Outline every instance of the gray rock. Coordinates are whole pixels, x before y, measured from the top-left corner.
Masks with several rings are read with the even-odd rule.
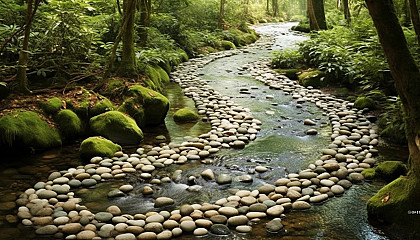
[[[292,209],[297,210],[303,210],[308,209],[312,206],[310,204],[304,201],[297,201],[292,204]]]
[[[221,173],[223,174],[219,174],[217,178],[217,183],[222,185],[223,184],[228,184],[232,182],[232,178],[229,174]]]
[[[93,186],[97,184],[97,181],[95,179],[91,179],[92,178],[88,179],[85,179],[81,181],[82,185],[88,187]]]
[[[240,216],[234,216],[229,218],[227,222],[228,222],[228,225],[233,226],[244,225],[248,223],[248,219],[247,217],[243,215],[238,215]]]
[[[214,180],[215,178],[215,176],[212,170],[211,169],[208,169],[204,170],[201,174],[202,177],[208,180]]]
[[[172,198],[164,197],[161,197],[157,198],[154,205],[155,207],[159,207],[166,206],[174,204],[174,200]]]
[[[335,185],[331,187],[331,192],[337,195],[344,193],[344,191],[345,191],[343,187],[339,185]]]
[[[310,129],[306,131],[306,134],[309,135],[314,135],[318,134],[318,131],[315,129]]]
[[[216,235],[229,235],[231,233],[229,229],[226,225],[220,224],[215,224],[210,227],[211,234],[212,233]]]
[[[134,234],[130,233],[123,233],[125,234],[120,234],[115,237],[115,240],[136,240],[136,236]]]
[[[317,124],[313,121],[309,119],[305,119],[304,121],[304,125],[307,125],[312,126]]]
[[[50,235],[55,234],[58,230],[57,226],[53,225],[45,225],[47,226],[43,226],[35,230],[36,234],[43,235]]]
[[[309,200],[310,202],[314,203],[318,203],[326,200],[327,198],[328,200],[328,195],[326,194],[319,194],[321,195],[311,197]]]
[[[359,183],[363,181],[364,180],[364,176],[360,173],[357,173],[353,172],[355,173],[350,173],[350,175],[349,176],[352,182]]]
[[[196,225],[194,221],[187,220],[182,222],[181,221],[180,228],[185,232],[192,232],[196,229]]]
[[[279,218],[275,218],[277,219],[274,219],[268,222],[265,227],[268,232],[276,232],[280,231],[283,227],[282,222],[281,224],[281,219]]]
[[[121,191],[118,189],[113,189],[115,190],[111,190],[108,194],[108,197],[110,198],[121,197],[126,195]]]
[[[110,221],[113,217],[114,216],[110,213],[106,212],[99,212],[95,214],[95,219],[101,222],[106,222]]]

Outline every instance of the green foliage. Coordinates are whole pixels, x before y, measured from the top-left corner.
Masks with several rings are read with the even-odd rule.
[[[129,115],[134,119],[139,127],[144,127],[145,125],[145,116],[143,106],[135,101],[135,99],[131,98],[127,98],[119,108],[118,111],[120,111]]]
[[[117,144],[115,144],[111,141],[102,137],[90,137],[86,139],[81,143],[79,151],[82,159],[86,159],[87,160],[97,156],[104,157],[109,157],[109,158],[113,157],[115,152],[120,151],[122,150],[121,146]]]
[[[9,93],[9,89],[8,88],[7,83],[3,82],[0,82],[0,100],[5,98],[7,97]]]
[[[285,50],[275,51],[271,60],[271,64],[272,68],[298,68],[303,62],[303,57],[299,50],[292,49],[289,49]]]
[[[29,111],[22,112],[15,112],[0,118],[0,147],[5,148],[18,148],[18,147],[47,149],[48,148],[60,146],[61,142],[60,136],[57,130],[49,126],[47,122],[41,119],[37,113]]]
[[[196,122],[197,122],[199,118],[198,114],[191,110],[183,108],[176,111],[173,116],[175,122],[181,123]]]
[[[370,180],[374,179],[375,177],[375,169],[371,168],[369,168],[364,170],[360,173],[363,175],[365,179]]]
[[[407,141],[405,133],[405,122],[404,120],[405,116],[401,101],[398,97],[396,101],[388,100],[387,104],[384,110],[379,119],[379,126],[382,130],[380,134],[382,136],[393,142],[401,144],[402,143],[406,143]]]
[[[292,27],[291,29],[297,31],[307,33],[311,32],[310,31],[310,25],[305,23],[300,23],[297,25]]]
[[[225,40],[221,42],[221,47],[222,49],[227,50],[236,49],[236,48],[235,44],[229,41]]]
[[[96,94],[96,95],[98,99],[90,109],[89,112],[89,116],[91,117],[96,116],[102,113],[113,110],[115,108],[113,104],[109,99],[98,94]]]

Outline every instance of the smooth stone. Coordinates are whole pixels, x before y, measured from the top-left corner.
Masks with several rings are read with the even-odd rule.
[[[297,201],[292,204],[292,209],[297,210],[303,210],[308,209],[312,206],[307,202],[303,201]]]
[[[266,211],[268,207],[265,204],[261,203],[254,203],[256,204],[252,204],[249,208],[249,211],[254,212],[264,212]]]
[[[224,184],[228,184],[232,182],[232,178],[229,174],[221,173],[223,174],[219,174],[217,178],[217,183],[222,185]]]
[[[55,192],[51,190],[40,190],[37,194],[38,197],[42,199],[48,199],[56,197],[58,194]]]
[[[331,187],[331,192],[337,195],[344,193],[344,191],[345,191],[343,187],[339,185],[335,185]]]
[[[352,182],[359,183],[363,181],[364,180],[364,176],[360,173],[358,173],[352,172],[354,173],[350,173],[349,176]]]
[[[159,232],[163,231],[163,227],[161,223],[157,222],[150,222],[152,223],[148,223],[144,226],[144,230],[148,232],[161,233]]]
[[[188,221],[184,221],[180,223],[180,227],[183,231],[188,232],[193,232],[195,228],[196,230],[196,225],[194,221],[186,220]]]
[[[231,233],[229,229],[226,225],[220,224],[215,224],[210,227],[210,232],[216,235],[229,235]]]
[[[174,200],[172,198],[164,197],[160,197],[155,200],[154,208],[155,207],[159,207],[166,206],[174,204]]]
[[[181,206],[180,210],[180,214],[183,216],[189,216],[194,210],[193,206],[186,204],[182,206]]]
[[[118,189],[113,189],[115,190],[111,190],[108,194],[107,196],[110,198],[121,197],[122,197],[126,195],[121,191]]]
[[[81,231],[82,227],[83,226],[79,223],[68,223],[64,225],[63,225],[61,229],[62,232],[66,234],[75,234]]]
[[[101,222],[106,222],[110,221],[113,217],[113,215],[111,213],[107,212],[99,212],[95,214],[95,219]]]
[[[318,176],[318,174],[313,172],[305,171],[303,171],[299,173],[299,178],[308,179],[314,178]]]
[[[240,216],[234,216],[229,218],[227,222],[229,224],[227,225],[233,226],[244,225],[248,223],[248,219],[247,217],[243,215],[238,215]]]
[[[271,207],[267,209],[267,215],[271,216],[272,217],[279,217],[284,211],[284,207],[280,205],[276,205],[276,206]]]
[[[243,225],[242,226],[238,226],[234,229],[238,232],[241,233],[248,233],[252,231],[252,227],[251,226]]]
[[[36,234],[43,235],[50,235],[55,234],[58,230],[57,226],[53,225],[45,225],[47,226],[43,226],[35,230]]]
[[[136,240],[136,236],[134,234],[130,233],[123,233],[125,234],[120,234],[115,237],[115,240]]]
[[[210,180],[214,180],[215,178],[215,176],[212,170],[211,169],[208,169],[204,170],[201,174],[201,176],[205,179]]]
[[[248,206],[253,204],[257,202],[257,199],[255,197],[251,196],[245,196],[247,197],[242,197],[240,201],[241,204],[244,205]]]
[[[230,207],[220,207],[222,208],[218,209],[218,212],[222,215],[229,216],[227,217],[238,215],[238,210],[236,208]]]
[[[135,188],[131,185],[124,185],[120,187],[119,190],[121,190],[123,192],[128,192],[133,190]]]
[[[329,187],[333,186],[335,183],[333,181],[326,179],[322,179],[320,182],[321,185]]]
[[[308,129],[306,132],[307,135],[317,135],[318,133],[319,132],[315,129]]]
[[[309,125],[310,126],[315,125],[317,124],[313,121],[309,119],[305,119],[304,121],[304,125]]]
[[[89,240],[94,238],[96,235],[97,234],[93,231],[89,230],[85,230],[80,232],[76,235],[77,237],[77,239],[85,240]]]
[[[268,168],[263,166],[257,166],[256,168],[255,166],[255,171],[261,173],[267,172],[268,170]]]
[[[326,200],[327,198],[328,200],[328,194],[321,194],[317,196],[310,197],[309,201],[313,203],[318,203]]]
[[[211,221],[216,224],[223,224],[227,222],[227,217],[223,215],[215,215],[210,217],[210,221]]]
[[[282,222],[281,224],[281,219],[277,218],[275,219],[274,219],[268,222],[265,227],[268,232],[276,232],[280,231],[283,227]]]
[[[146,218],[145,221],[147,223],[152,223],[154,222],[163,223],[165,219],[164,218],[163,216],[159,214],[154,214],[156,215],[152,215]]]
[[[137,238],[139,240],[153,240],[157,239],[157,234],[154,232],[144,232],[140,234]]]
[[[203,236],[207,234],[208,234],[208,230],[205,228],[198,228],[194,230],[193,235],[196,236]]]
[[[272,192],[274,192],[275,188],[275,186],[267,184],[266,185],[260,186],[258,189],[258,191],[262,194],[268,194]]]

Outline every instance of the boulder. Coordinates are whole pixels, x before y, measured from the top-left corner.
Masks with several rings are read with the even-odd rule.
[[[137,144],[143,140],[143,133],[134,120],[129,116],[117,111],[110,111],[99,115],[90,119],[89,123],[91,129],[94,134],[100,135],[111,140],[112,141],[121,144],[132,145]]]
[[[356,107],[358,109],[363,109],[365,108],[374,109],[376,104],[375,105],[375,101],[369,97],[361,96],[357,98],[354,103],[354,107]]]
[[[406,165],[399,161],[386,161],[382,162],[377,166],[375,170],[376,174],[386,180],[390,181],[395,179],[402,175],[406,175],[407,173],[407,169]]]
[[[70,139],[76,138],[82,134],[82,122],[78,116],[73,111],[68,109],[66,109],[59,111],[54,117],[54,119],[57,124],[63,138]]]
[[[180,109],[174,113],[173,117],[174,121],[180,123],[196,122],[200,119],[199,118],[198,114],[191,110],[184,108],[182,109]]]
[[[80,154],[83,159],[89,159],[96,156],[106,157],[110,157],[114,156],[114,153],[122,150],[121,146],[116,144],[109,140],[101,137],[91,137],[86,139],[82,142],[79,150]]]
[[[144,87],[140,85],[135,85],[129,88],[128,95],[131,96],[135,101],[135,102],[143,106],[145,119],[145,125],[158,125],[163,122],[169,109],[169,101],[166,97],[159,93],[150,89]]]
[[[125,113],[132,117],[136,122],[139,127],[144,127],[146,122],[145,121],[145,116],[144,109],[142,105],[136,102],[134,98],[127,98],[119,108],[118,111]]]
[[[304,72],[302,73],[298,76],[299,82],[301,85],[306,87],[311,86],[317,88],[327,85],[324,82],[325,73],[321,71],[317,70],[312,70],[314,71]]]
[[[0,148],[10,149],[11,148],[25,148],[30,149],[28,148],[44,149],[61,146],[61,139],[57,130],[53,128],[36,113],[31,111],[26,111],[22,112],[16,112],[0,117]]]
[[[54,114],[58,112],[62,107],[62,101],[60,98],[55,97],[48,99],[45,101],[38,102],[42,110],[47,114]]]

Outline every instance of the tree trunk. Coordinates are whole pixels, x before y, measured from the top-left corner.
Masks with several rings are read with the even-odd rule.
[[[382,220],[393,222],[409,226],[416,226],[419,230],[420,222],[417,215],[410,215],[408,211],[420,209],[420,167],[420,102],[418,98],[420,91],[420,72],[407,46],[407,43],[402,29],[397,18],[392,0],[365,0],[376,29],[393,77],[395,81],[395,85],[403,105],[405,114],[406,132],[409,150],[409,173],[407,178],[401,178],[389,184],[368,202],[368,208],[369,214],[378,217],[382,217]],[[377,195],[386,192],[389,197],[385,202],[376,200],[382,197]]]
[[[273,17],[277,17],[278,13],[278,0],[272,0],[272,15]]]
[[[343,0],[343,9],[345,18],[348,26],[350,26],[351,22],[351,17],[349,5],[349,0]]]
[[[402,25],[406,27],[409,27],[411,22],[410,19],[410,13],[409,0],[404,0],[403,6],[402,8],[403,16]]]
[[[268,15],[270,11],[269,9],[269,6],[270,0],[267,0],[266,3],[266,11]]]
[[[151,5],[151,0],[140,0],[140,8],[141,12],[140,17],[140,30],[139,34],[140,42],[141,46],[146,46],[148,36],[147,29],[150,25]]]
[[[125,0],[123,6],[124,16],[126,19],[127,23],[125,26],[126,30],[123,30],[122,39],[122,53],[121,62],[119,67],[117,73],[122,76],[132,77],[137,75],[135,54],[134,41],[134,21],[136,9],[136,0]]]
[[[20,50],[18,63],[17,70],[17,75],[18,87],[19,91],[26,94],[31,92],[28,86],[28,81],[26,73],[28,60],[28,49],[31,25],[34,17],[39,5],[40,0],[36,0],[34,4],[32,0],[28,0],[27,3],[26,22],[24,28],[24,37],[21,50]]]
[[[318,24],[313,5],[313,0],[307,0],[307,9],[310,22],[310,30],[319,31],[320,29],[319,25]]]
[[[420,19],[418,10],[416,0],[409,0],[410,4],[410,9],[411,17],[413,25],[413,27],[417,36],[418,43],[420,44]]]
[[[218,20],[218,27],[219,29],[223,29],[224,25],[224,10],[225,0],[220,0],[220,6]]]
[[[324,0],[312,0],[312,3],[315,15],[319,29],[324,30],[328,29],[327,28],[325,16],[324,4]]]

